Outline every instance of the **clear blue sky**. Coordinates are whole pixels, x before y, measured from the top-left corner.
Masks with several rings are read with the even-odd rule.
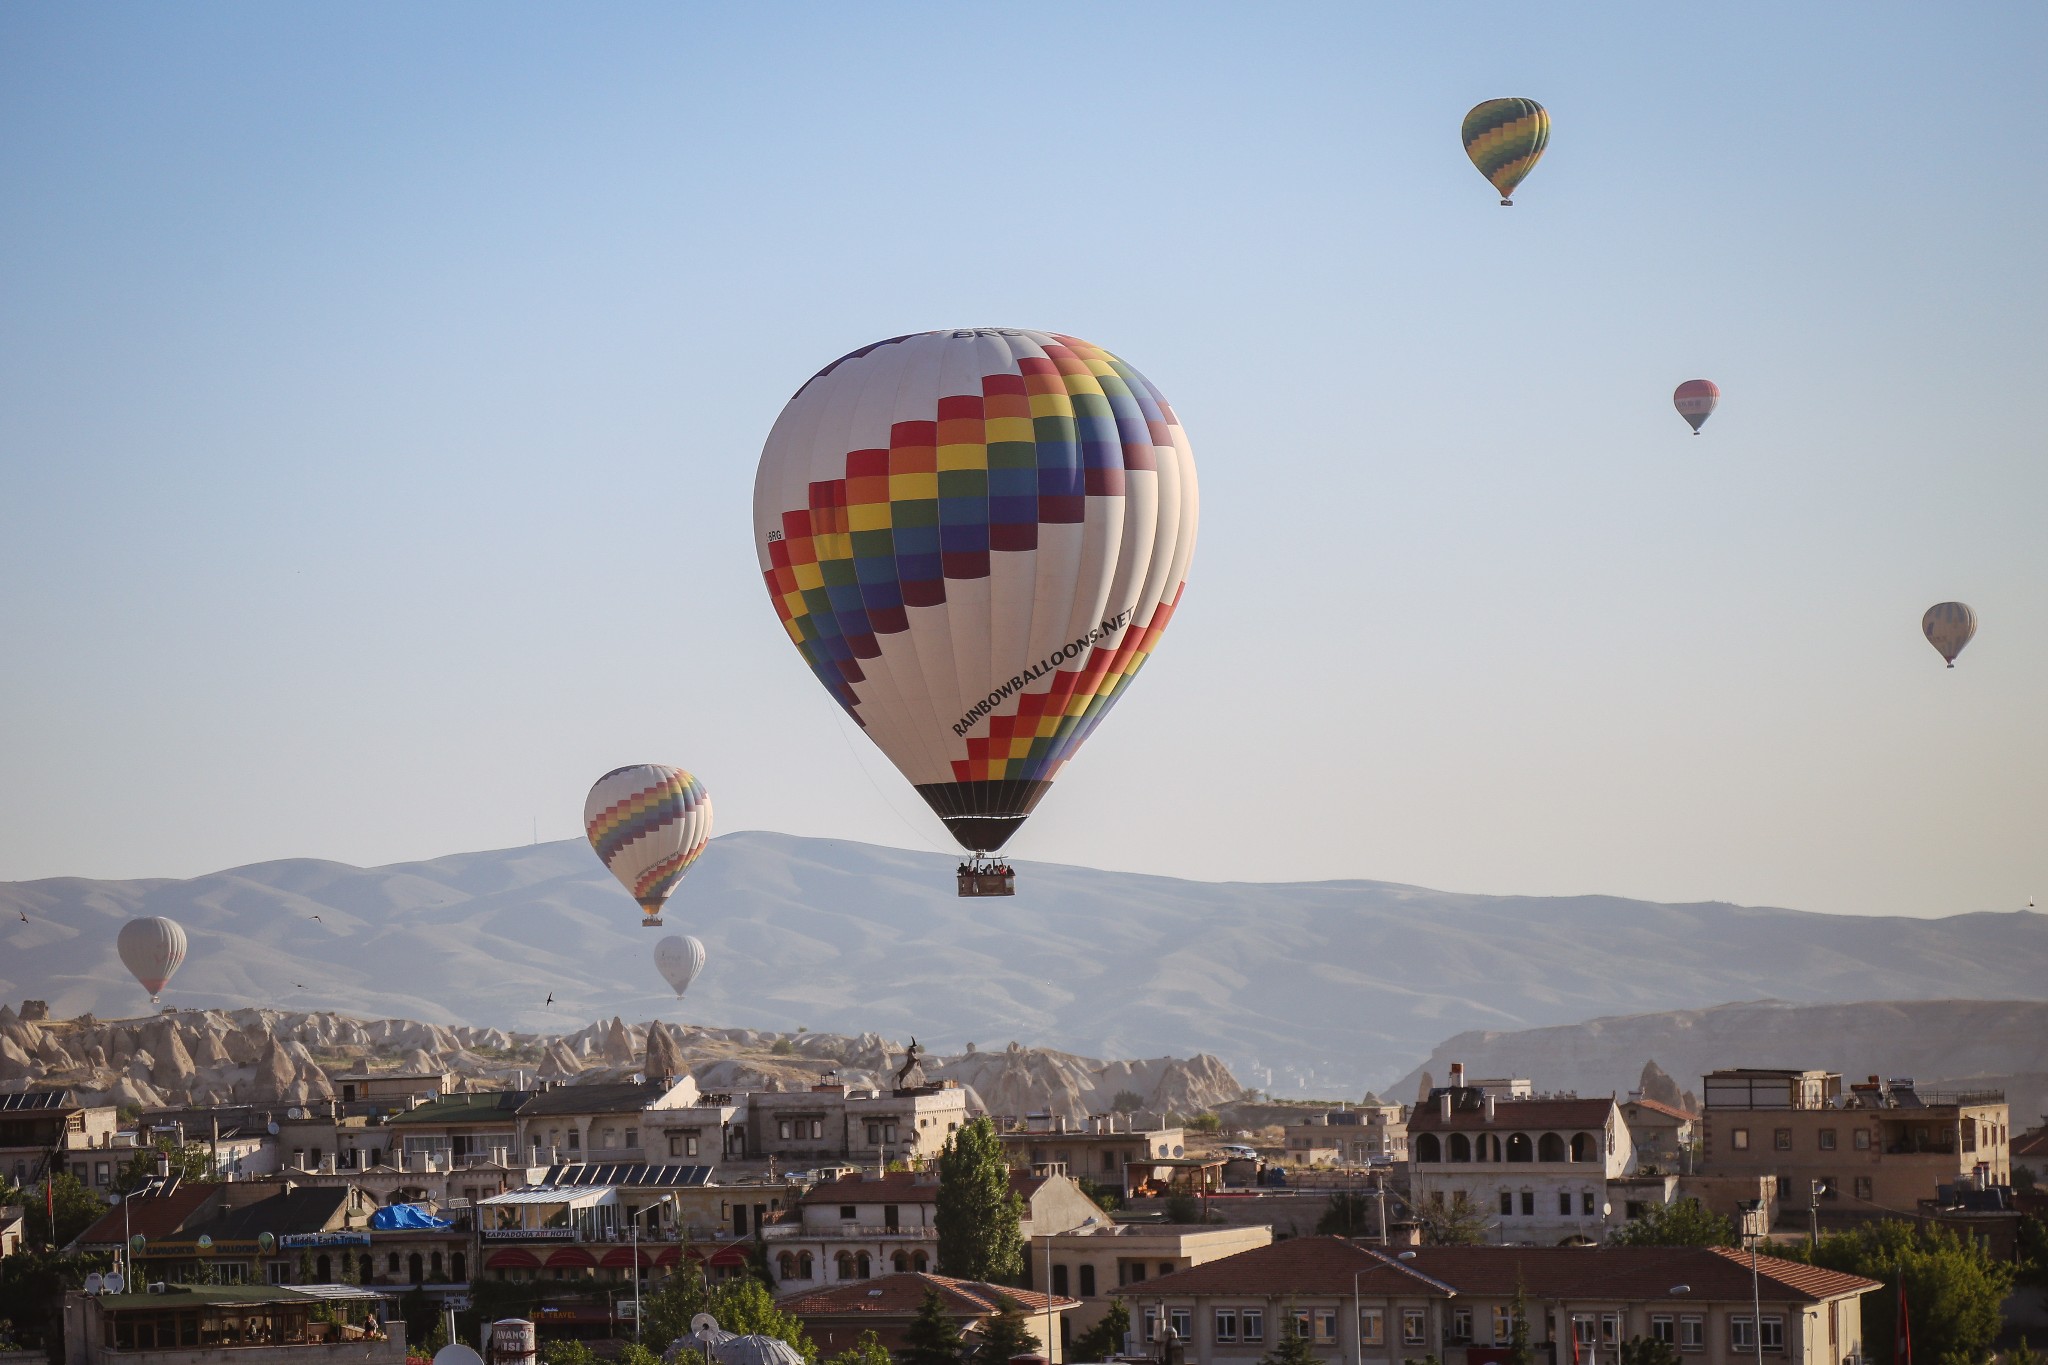
[[[817,366],[869,340],[933,326],[1004,325],[1070,331],[1125,355],[1171,397],[1194,439],[1205,517],[1184,609],[1153,662],[1012,848],[1015,855],[1217,878],[1371,877],[1478,891],[1585,892],[1916,914],[2014,908],[2048,889],[2048,570],[2042,549],[2048,211],[2036,142],[2048,8],[2009,6],[438,5],[5,6],[0,22],[0,877],[182,875],[293,854],[375,863],[574,834],[587,783],[621,762],[679,761],[707,780],[723,825],[947,848],[937,823],[819,689],[777,627],[749,545],[749,492],[761,440],[786,397]],[[1551,108],[1552,148],[1508,211],[1464,160],[1456,134],[1471,103],[1512,93]],[[1947,597],[1973,603],[1983,626],[1954,673],[1918,637],[1921,610]],[[1674,384],[1715,378],[1724,403],[1697,440],[1668,405]]]

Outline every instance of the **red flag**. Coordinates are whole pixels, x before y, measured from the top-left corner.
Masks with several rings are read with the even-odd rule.
[[[1899,1288],[1898,1315],[1894,1357],[1894,1365],[1911,1365],[1911,1349],[1909,1315],[1905,1286],[1902,1282]]]
[[[1578,1334],[1576,1328],[1576,1323],[1574,1319],[1569,1325],[1572,1352],[1571,1353],[1572,1365],[1579,1365],[1580,1357]]]

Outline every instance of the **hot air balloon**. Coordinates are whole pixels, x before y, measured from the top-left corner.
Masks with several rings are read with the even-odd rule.
[[[1198,495],[1190,445],[1172,409],[1152,384],[1121,358],[1073,336],[992,328],[936,331],[888,339],[841,357],[809,380],[786,405],[767,438],[757,473],[753,514],[760,567],[783,627],[820,682],[906,777],[972,857],[960,870],[962,894],[1004,894],[1015,885],[1007,866],[989,864],[1152,653],[1178,604],[1195,541]]]
[[[151,1004],[159,1003],[161,991],[176,971],[186,955],[187,939],[182,927],[172,920],[160,917],[145,917],[130,921],[123,926],[117,937],[117,951],[124,965],[151,994]]]
[[[680,999],[705,966],[706,951],[701,941],[690,935],[672,935],[661,940],[655,947],[654,958],[658,970]]]
[[[1522,98],[1504,98],[1485,101],[1467,112],[1462,127],[1462,142],[1472,163],[1500,193],[1502,206],[1512,206],[1511,194],[1538,162],[1547,144],[1551,125],[1547,111],[1535,101]]]
[[[1973,638],[1977,624],[1974,610],[1964,603],[1951,601],[1937,604],[1929,608],[1923,616],[1923,633],[1929,642],[1946,659],[1948,668],[1953,668],[1955,659]]]
[[[1683,381],[1674,391],[1673,402],[1677,412],[1692,426],[1693,434],[1698,435],[1701,427],[1718,405],[1719,389],[1712,381],[1701,379]]]
[[[585,830],[595,851],[644,911],[643,926],[660,927],[660,911],[686,871],[704,851],[712,830],[712,805],[704,786],[686,770],[649,763],[615,769],[598,780],[587,797],[584,810]]]

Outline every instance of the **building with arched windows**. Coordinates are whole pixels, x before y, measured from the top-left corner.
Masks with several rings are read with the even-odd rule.
[[[1614,1098],[1502,1098],[1481,1086],[1464,1084],[1461,1068],[1453,1068],[1452,1085],[1435,1088],[1413,1111],[1408,1121],[1411,1198],[1425,1218],[1432,1209],[1465,1209],[1472,1220],[1483,1223],[1487,1242],[1547,1246],[1576,1240],[1604,1241],[1608,1228],[1626,1220],[1630,1206],[1668,1197],[1670,1181],[1635,1182],[1635,1150],[1629,1129]]]

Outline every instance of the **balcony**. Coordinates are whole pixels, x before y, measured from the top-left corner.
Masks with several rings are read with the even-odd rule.
[[[808,1227],[797,1223],[764,1225],[760,1230],[763,1240],[866,1241],[903,1241],[936,1242],[937,1228],[928,1226],[896,1226],[841,1223]]]

